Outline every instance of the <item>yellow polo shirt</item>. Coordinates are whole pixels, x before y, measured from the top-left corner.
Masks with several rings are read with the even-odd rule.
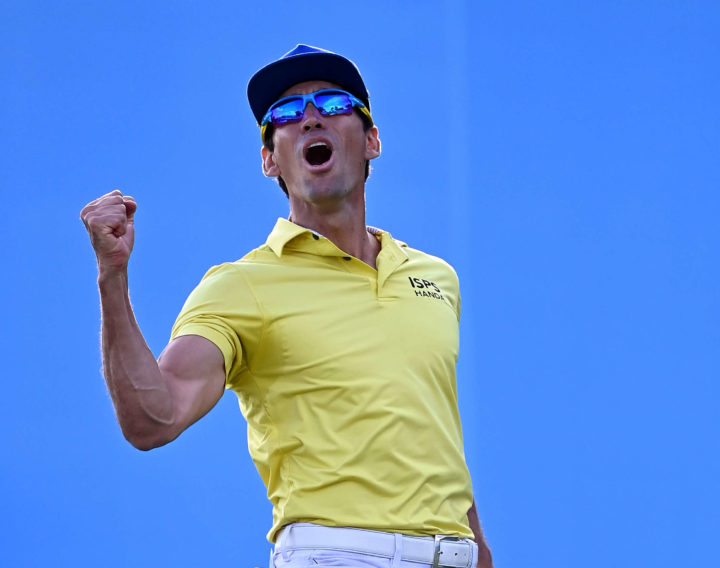
[[[325,237],[280,218],[265,244],[238,261],[213,267],[190,295],[173,327],[172,337],[191,334],[203,336],[217,345],[225,359],[226,386],[235,392],[247,422],[248,448],[273,505],[273,525],[267,537],[272,542],[279,528],[291,522],[310,522],[330,526],[349,526],[416,535],[446,534],[473,537],[466,514],[472,503],[471,481],[465,461],[457,404],[456,373],[460,303],[456,272],[444,261],[408,247],[384,231],[372,230],[382,244],[375,269],[343,252]]]

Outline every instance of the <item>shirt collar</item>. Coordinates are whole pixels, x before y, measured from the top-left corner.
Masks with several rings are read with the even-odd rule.
[[[284,248],[287,243],[304,233],[313,233],[308,229],[297,225],[286,219],[278,218],[274,227],[267,239],[267,244],[279,258],[281,257]]]
[[[281,257],[286,246],[292,241],[296,244],[302,246],[299,241],[306,241],[308,245],[321,239],[332,246],[340,255],[346,254],[336,247],[321,234],[296,224],[284,218],[278,218],[274,227],[267,239],[266,243],[278,257]],[[368,225],[367,229],[370,233],[380,238],[381,248],[386,250],[395,256],[407,258],[406,243],[394,240],[389,232]],[[318,254],[329,255],[326,246],[316,249]],[[312,249],[307,252],[314,252]]]

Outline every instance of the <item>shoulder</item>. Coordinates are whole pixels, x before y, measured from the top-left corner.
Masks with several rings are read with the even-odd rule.
[[[398,243],[403,245],[403,249],[406,253],[411,264],[426,267],[430,270],[440,273],[457,281],[457,274],[453,266],[448,262],[442,258],[408,246],[404,243]]]
[[[392,246],[401,251],[407,257],[411,264],[419,265],[451,275],[456,279],[457,275],[451,264],[439,257],[410,246],[405,242],[394,237],[387,231],[373,227],[367,227],[373,234],[382,234],[383,244],[387,238],[392,242]]]
[[[451,264],[442,258],[411,247],[403,243],[403,248],[407,253],[410,259],[437,265],[439,268],[448,270],[454,272],[454,269]]]
[[[210,267],[197,284],[190,297],[196,301],[200,299],[221,298],[233,298],[239,295],[247,295],[247,292],[253,292],[252,281],[257,281],[259,275],[266,273],[269,267],[277,265],[277,257],[266,244],[254,249],[238,260],[218,264]]]
[[[210,267],[202,278],[203,281],[210,279],[215,280],[235,279],[241,278],[251,272],[259,270],[264,266],[277,264],[278,258],[268,245],[264,244],[252,250],[238,260],[226,262],[216,265]]]

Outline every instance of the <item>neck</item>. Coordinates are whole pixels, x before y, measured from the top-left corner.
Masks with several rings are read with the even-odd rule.
[[[381,246],[376,237],[368,233],[365,222],[365,206],[364,194],[359,202],[354,203],[349,200],[331,207],[304,202],[297,202],[291,198],[291,206],[290,221],[319,233],[326,237],[340,249],[350,255],[361,260],[376,269],[376,258]]]

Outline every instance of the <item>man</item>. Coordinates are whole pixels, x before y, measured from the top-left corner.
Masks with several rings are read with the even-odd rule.
[[[267,537],[276,544],[271,564],[279,568],[311,565],[400,567],[489,567],[493,564],[480,527],[463,452],[455,380],[460,302],[456,275],[449,265],[393,239],[388,233],[365,225],[365,185],[370,161],[380,155],[380,140],[371,116],[368,91],[354,63],[336,53],[301,45],[256,73],[248,84],[248,97],[263,137],[262,164],[264,175],[276,178],[289,198],[290,220],[279,219],[266,243],[240,260],[212,268],[187,300],[173,328],[170,342],[156,362],[136,323],[128,297],[127,264],[132,248],[135,201],[116,190],[87,205],[81,214],[97,256],[102,317],[102,351],[105,376],[124,435],[137,448],[147,450],[167,443],[214,407],[226,387],[235,390],[248,425],[249,450],[273,503],[273,525]]]

